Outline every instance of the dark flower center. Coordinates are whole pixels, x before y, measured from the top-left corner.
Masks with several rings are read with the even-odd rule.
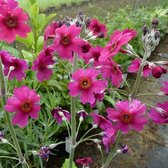
[[[18,18],[9,14],[10,15],[8,15],[4,18],[4,22],[7,27],[11,29],[14,28],[16,28],[18,25]]]
[[[99,33],[100,31],[100,26],[99,25],[95,25],[94,29],[94,33]]]
[[[88,53],[91,47],[88,43],[87,45],[84,45],[80,48],[82,48],[82,52],[84,53]]]
[[[116,42],[112,44],[111,48],[111,52],[112,52],[116,49],[117,45],[117,42]]]
[[[20,68],[19,63],[17,60],[13,60],[13,64],[12,65],[15,69],[19,69]]]
[[[21,110],[26,113],[29,113],[32,109],[32,102],[28,101],[27,101],[22,104],[21,105]]]
[[[86,90],[90,88],[92,84],[92,82],[91,78],[87,77],[82,77],[84,78],[81,78],[79,82],[79,86],[83,89]]]
[[[128,124],[132,122],[133,118],[133,116],[128,113],[123,113],[125,114],[122,114],[121,118],[122,122],[125,122],[123,123]]]
[[[70,39],[69,36],[65,35],[64,34],[61,38],[60,43],[65,46],[66,46],[70,43]]]
[[[98,61],[100,56],[100,52],[94,52],[93,55],[94,60],[97,61]]]

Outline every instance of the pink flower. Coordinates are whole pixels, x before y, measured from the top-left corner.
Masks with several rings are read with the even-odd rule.
[[[133,60],[132,63],[128,68],[128,72],[133,73],[139,72],[138,71],[140,67],[141,61],[141,60],[137,58]],[[144,66],[143,71],[143,75],[144,77],[148,77],[151,73],[152,69],[149,65],[148,63]]]
[[[160,78],[162,74],[166,74],[167,72],[167,71],[164,67],[160,66],[154,66],[152,70],[152,76],[156,78]]]
[[[82,120],[88,116],[88,114],[85,110],[81,110],[77,112],[77,114],[79,117],[79,118],[83,119]]]
[[[53,21],[52,22],[52,23],[47,26],[44,32],[44,41],[45,41],[49,38],[54,38],[55,32],[56,29],[60,27],[59,26],[57,22]]]
[[[148,115],[152,120],[154,122],[158,124],[164,124],[168,123],[168,101],[167,101],[163,103],[158,103],[156,108],[151,108],[150,113]]]
[[[90,60],[91,62],[92,58],[94,63],[92,64],[95,66],[101,65],[100,64],[99,60],[100,54],[103,48],[100,46],[95,46],[97,47],[92,47],[89,52],[87,56],[84,57],[85,61],[86,64],[89,63]]]
[[[4,66],[4,72],[5,76],[9,76],[9,80],[13,80],[11,79],[15,78],[19,81],[22,81],[26,76],[25,72],[28,68],[27,62],[24,60],[16,58],[15,57],[10,55],[11,54],[6,51],[0,51],[0,56],[2,60],[2,62]]]
[[[67,59],[72,60],[73,56],[73,52],[77,52],[77,54],[79,50],[80,52],[81,47],[83,44],[83,40],[82,40],[79,38],[78,37],[81,31],[81,28],[74,25],[69,25],[71,26],[67,27],[64,25],[60,26],[62,27],[56,29],[55,33],[56,35],[53,47],[54,47],[55,51],[56,49],[59,55],[62,59]]]
[[[94,124],[95,124],[101,128],[101,129],[106,130],[112,127],[112,123],[104,117],[95,113],[94,113],[89,114],[93,117]]]
[[[85,158],[76,159],[76,163],[77,163],[83,166],[88,166],[93,162],[92,158],[88,157],[83,157]]]
[[[22,9],[17,7],[13,9],[10,8],[12,7],[7,8],[6,5],[1,5],[0,8],[2,8],[0,14],[0,40],[3,40],[9,42],[7,43],[11,43],[16,39],[16,35],[21,36],[19,37],[25,38],[27,37],[27,33],[31,31],[30,27],[26,24],[26,22],[28,19],[28,15],[24,13]]]
[[[127,99],[126,101],[120,101],[116,103],[116,109],[111,108],[107,108],[106,110],[108,114],[108,118],[112,121],[116,123],[115,127],[120,130],[124,133],[128,133],[128,131],[134,129],[132,130],[140,131],[143,129],[143,125],[147,123],[147,121],[145,117],[144,116],[146,110],[146,106],[139,101],[137,100],[132,100],[130,103]]]
[[[104,93],[97,93],[99,94],[94,94],[95,100],[95,102],[91,104],[90,105],[91,108],[94,108],[98,99],[99,103],[101,101],[103,101],[104,97]]]
[[[112,84],[113,85],[117,87],[118,89],[123,81],[122,75],[122,71],[120,70],[119,66],[115,61],[111,59],[107,59],[106,61],[101,62],[101,69],[102,75],[103,77],[111,80]]]
[[[110,148],[110,147],[113,143],[114,145],[115,139],[116,130],[112,127],[110,128],[109,126],[109,128],[105,130],[102,140],[102,142],[106,149],[106,152],[109,152]]]
[[[8,112],[15,112],[15,114],[12,120],[12,122],[15,126],[17,124],[22,128],[28,125],[28,120],[29,116],[34,119],[36,119],[38,118],[38,114],[40,110],[40,104],[39,106],[40,96],[36,94],[35,90],[31,89],[30,89],[26,86],[22,86],[19,88],[15,88],[14,90],[14,94],[12,97],[8,98],[7,103],[4,108]]]
[[[92,47],[90,43],[86,41],[83,41],[83,45],[82,43],[80,50],[79,51],[79,57],[83,58],[83,59],[88,56],[89,52],[91,48]]]
[[[107,32],[107,28],[106,28],[105,24],[100,23],[97,19],[92,19],[90,23],[88,29],[89,27],[89,31],[90,30],[94,33],[92,34],[100,38],[105,37]]]
[[[0,11],[7,10],[8,9],[12,10],[16,8],[17,6],[18,8],[18,2],[14,0],[0,0]]]
[[[52,67],[54,63],[53,56],[53,51],[52,49],[48,47],[41,51],[39,55],[33,63],[32,70],[37,71],[37,79],[41,82],[43,82],[45,80],[49,80],[52,74],[52,70],[51,66]]]
[[[53,117],[55,118],[59,125],[60,124],[61,124],[64,119],[68,120],[69,122],[71,117],[71,116],[69,112],[68,111],[61,108],[62,107],[58,107],[54,109],[53,109],[51,113],[52,113]]]
[[[165,95],[168,95],[168,81],[164,81],[163,84],[165,86],[161,87],[161,90],[163,91]]]
[[[110,37],[110,40],[103,50],[102,49],[101,55],[99,59],[99,61],[103,61],[110,57],[114,57],[118,52],[120,52],[122,46],[126,44],[133,38],[136,36],[136,31],[131,29],[129,30],[130,29],[126,29],[122,31],[117,30],[115,31],[114,32]]]
[[[92,104],[95,102],[95,98],[94,94],[102,93],[104,92],[107,85],[107,81],[103,80],[96,80],[96,78],[99,74],[99,71],[92,68],[84,69],[81,68],[72,74],[72,79],[73,81],[69,83],[68,88],[70,90],[69,94],[73,97],[79,96],[77,95],[80,94],[80,98],[83,104],[88,103]]]

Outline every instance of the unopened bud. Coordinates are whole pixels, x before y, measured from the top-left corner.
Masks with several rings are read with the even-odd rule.
[[[146,25],[144,25],[142,29],[143,33],[144,36],[150,32],[149,27]]]
[[[101,143],[101,140],[97,139],[93,139],[92,141],[97,144]]]
[[[158,31],[156,31],[154,36],[155,38],[155,40],[160,39],[160,32]]]
[[[33,155],[38,155],[40,153],[34,150],[33,150],[31,151]]]
[[[1,140],[3,144],[4,142],[5,144],[9,143],[7,139],[2,138]]]
[[[152,21],[152,28],[155,29],[156,29],[156,28],[158,25],[159,24],[158,19],[154,18]]]
[[[96,124],[95,124],[91,127],[96,128],[99,126]]]

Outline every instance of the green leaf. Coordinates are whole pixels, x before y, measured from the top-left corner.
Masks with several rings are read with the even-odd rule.
[[[112,104],[114,107],[115,105],[115,100],[113,99],[109,96],[105,95],[105,100]]]
[[[32,53],[25,50],[21,50],[21,51],[23,55],[24,59],[29,60],[27,61],[32,62],[34,58]]]
[[[32,31],[29,33],[28,34],[27,38],[22,38],[18,36],[16,38],[17,41],[24,44],[25,46],[29,48],[33,46],[34,44],[34,36]]]
[[[7,45],[3,45],[2,48],[4,50],[5,50],[9,52],[13,55],[19,58],[21,58],[21,53],[15,48]]]
[[[63,168],[68,168],[69,164],[69,159],[66,159],[62,167]],[[74,162],[73,163],[72,168],[77,168]]]

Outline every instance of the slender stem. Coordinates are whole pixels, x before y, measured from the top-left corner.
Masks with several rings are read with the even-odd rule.
[[[108,167],[110,163],[113,158],[113,157],[116,152],[119,141],[121,136],[121,132],[119,130],[116,137],[115,145],[114,143],[113,147],[110,152],[106,160],[104,166],[103,164],[102,168],[108,168]]]
[[[75,149],[76,143],[76,98],[72,97],[71,98],[71,147],[69,159],[69,168],[73,168],[72,167],[74,156]],[[77,56],[75,53],[73,63],[72,72],[76,71],[77,67]]]
[[[7,156],[0,156],[0,159],[4,159],[4,158],[8,159],[19,160],[18,158]]]
[[[77,138],[79,131],[82,121],[80,119],[79,122],[76,133],[76,138]]]
[[[138,91],[140,84],[141,78],[143,71],[144,66],[146,62],[147,58],[149,54],[145,49],[145,53],[141,63],[140,66],[139,70],[137,74],[136,80],[134,84],[132,92],[131,97],[135,97]]]
[[[159,96],[159,93],[144,93],[140,94],[137,94],[136,97],[143,96],[152,96],[156,95]],[[160,95],[161,97],[161,94]],[[163,94],[163,96],[164,96],[164,95]]]
[[[6,111],[5,116],[9,129],[10,133],[14,143],[14,145],[16,149],[19,159],[22,164],[22,168],[27,168],[26,164],[25,163],[25,158],[24,158],[22,153],[21,150],[18,140],[16,136],[16,134],[13,126],[11,121],[9,113],[8,114]],[[4,77],[2,63],[2,62],[0,58],[0,90],[2,98],[2,106],[3,108],[6,103],[6,89]]]
[[[69,138],[71,134],[70,133],[69,125],[67,121],[65,119],[64,123],[65,122],[68,132],[68,133]]]
[[[93,141],[95,139],[91,139],[96,136],[97,137],[98,136],[102,136],[101,133],[97,133],[99,134],[94,134],[90,136],[89,136],[86,138],[80,140],[76,143],[76,147],[77,146],[83,142],[92,140]]]
[[[81,140],[91,131],[96,128],[98,127],[94,127],[94,126],[88,130],[80,139]]]

